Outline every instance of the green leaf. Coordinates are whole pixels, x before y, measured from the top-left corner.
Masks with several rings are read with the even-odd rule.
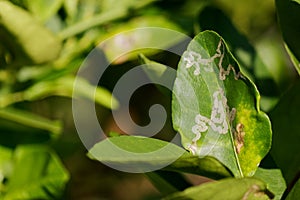
[[[272,145],[271,154],[278,167],[281,169],[286,180],[288,185],[291,183],[300,171],[300,159],[299,155],[300,147],[299,148],[300,134],[299,114],[300,106],[300,81],[299,81],[284,95],[283,95],[280,101],[274,110],[270,113],[270,117],[272,121],[273,129],[273,141]]]
[[[195,155],[200,157],[207,156],[211,156],[217,159],[223,164],[231,170],[235,177],[252,176],[254,173],[262,158],[268,153],[271,143],[271,127],[270,122],[266,114],[260,111],[259,104],[260,96],[254,84],[241,73],[238,64],[219,35],[211,31],[204,31],[195,37],[189,45],[187,50],[182,57],[178,67],[177,77],[174,84],[172,108],[173,126],[181,134],[183,146]]]
[[[273,196],[267,189],[265,184],[261,181],[253,178],[249,178],[237,179],[232,178],[228,179],[224,179],[216,182],[205,183],[198,186],[193,187],[189,188],[184,191],[179,193],[176,193],[164,199],[169,200],[180,200],[184,199],[193,200],[218,200],[222,199],[227,200],[242,200],[240,199],[254,200],[271,199]]]
[[[297,59],[298,60],[300,60],[300,40],[299,38],[300,26],[298,26],[296,22],[300,21],[300,8],[299,1],[295,2],[296,1],[286,0],[275,0],[276,4],[277,14],[279,19],[279,23],[283,37],[286,43],[289,48],[293,53]]]
[[[285,200],[295,200],[300,198],[300,179],[299,179],[294,186],[290,192]]]
[[[147,67],[143,68],[145,72],[152,82],[155,83],[159,81],[157,80],[165,80],[165,82],[172,83],[173,83],[176,77],[176,72],[175,74],[174,69],[170,68],[165,65],[149,60],[147,57],[142,54],[139,54],[139,58],[142,64],[145,64],[146,66]],[[167,96],[169,96],[170,92],[170,91],[165,88],[160,86],[161,85],[156,85],[156,86],[160,91],[161,92]]]
[[[59,198],[63,193],[65,185],[69,178],[69,176],[67,172],[62,165],[59,159],[51,150],[44,146],[35,145],[29,145],[27,146],[19,146],[15,151],[13,157],[13,168],[12,175],[8,179],[5,192],[3,199],[5,200],[22,199],[48,199]]]
[[[219,9],[208,6],[199,14],[199,24],[201,30],[213,30],[222,36],[228,45],[232,53],[237,59],[239,62],[242,72],[256,84],[262,96],[261,108],[265,111],[271,110],[274,106],[273,102],[277,100],[281,92],[286,90],[293,78],[293,73],[287,65],[285,61],[284,50],[274,42],[274,37],[266,38],[256,43],[256,49],[248,40],[234,25],[228,16]]]
[[[8,64],[19,65],[23,65],[38,64],[47,62],[51,61],[57,57],[60,52],[61,44],[59,40],[48,30],[41,25],[26,11],[17,6],[14,5],[8,1],[0,1],[0,32],[1,42],[9,51],[11,53],[14,60]]]
[[[279,169],[268,169],[258,168],[258,169],[255,174],[254,177],[263,181],[267,184],[267,189],[269,190],[275,195],[274,200],[280,200],[286,188],[286,184],[281,172]]]
[[[161,169],[169,171],[192,173],[218,179],[231,176],[230,172],[221,164],[213,158],[200,158],[192,155],[180,147],[172,143],[156,139],[136,136],[122,136],[116,137],[108,138],[96,144],[89,152],[90,158],[95,159],[101,162],[107,163],[111,166],[121,166],[124,170],[127,167],[145,166],[151,168],[157,165],[157,169]]]
[[[167,142],[156,139],[144,137],[136,136],[122,136],[116,137],[108,138],[94,145],[89,151],[89,158],[95,159],[104,163],[107,163],[111,166],[122,167],[123,169],[136,170],[137,171],[146,169],[146,171],[142,171],[140,172],[153,171],[149,169],[160,169],[168,165],[177,159],[187,151],[178,146]]]
[[[178,159],[174,162],[168,166],[165,167],[164,170],[174,171],[178,172],[182,172],[199,175],[214,179],[219,179],[227,177],[231,177],[232,175],[228,169],[218,161],[215,159],[211,157],[206,157],[200,158],[197,156],[193,155],[190,153],[185,153]]]

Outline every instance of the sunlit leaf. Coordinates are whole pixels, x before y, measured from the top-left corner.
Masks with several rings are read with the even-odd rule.
[[[14,5],[8,1],[0,1],[0,32],[1,42],[9,51],[12,55],[13,60],[9,64],[17,65],[24,64],[37,64],[46,62],[51,61],[57,57],[59,53],[61,48],[61,44],[59,40],[48,30],[40,24],[26,11],[17,6]]]
[[[65,188],[65,185],[69,178],[69,176],[56,154],[46,147],[42,146],[37,146],[29,145],[27,146],[19,146],[15,151],[13,157],[13,168],[12,175],[8,179],[3,198],[4,200],[21,199],[50,199],[57,198],[61,197]]]
[[[260,111],[259,104],[260,96],[254,84],[242,74],[236,61],[219,35],[211,31],[205,31],[196,36],[189,45],[187,50],[183,55],[179,64],[177,75],[174,85],[172,108],[173,124],[174,128],[181,134],[183,146],[195,155],[200,157],[211,156],[217,159],[223,164],[231,170],[235,177],[252,176],[254,173],[262,158],[266,155],[270,148],[271,142],[271,129],[270,122],[266,114]]]
[[[261,181],[253,178],[249,178],[237,179],[229,178],[231,179],[226,179],[215,182],[206,183],[186,189],[185,191],[177,193],[163,199],[170,200],[180,200],[184,199],[195,200],[218,200],[222,199],[239,200],[243,199],[261,200],[270,200],[273,196],[267,189],[266,185]]]

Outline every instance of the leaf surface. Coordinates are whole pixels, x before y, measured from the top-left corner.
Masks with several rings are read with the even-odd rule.
[[[210,156],[215,158],[229,168],[236,177],[251,176],[254,174],[262,158],[266,155],[270,148],[271,142],[271,127],[270,122],[266,114],[260,111],[259,104],[260,96],[254,84],[241,73],[237,62],[229,51],[225,43],[221,37],[214,32],[210,31],[204,31],[195,37],[191,42],[182,57],[178,67],[177,76],[174,85],[172,107],[173,128],[181,134],[183,146],[195,155],[201,157]]]
[[[201,185],[189,188],[182,192],[176,193],[164,199],[167,200],[179,200],[183,199],[196,200],[200,199],[203,200],[217,200],[221,199],[228,200],[239,200],[243,199],[252,200],[261,200],[270,199],[272,195],[267,189],[265,184],[261,181],[253,178],[249,178],[237,179],[229,178],[231,179],[224,179],[220,181],[202,184]]]

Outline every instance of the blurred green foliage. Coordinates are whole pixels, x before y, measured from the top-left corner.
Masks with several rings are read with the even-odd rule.
[[[299,141],[299,129],[295,115],[291,114],[291,120],[286,121],[284,112],[290,109],[297,111],[297,104],[294,108],[288,101],[294,94],[294,84],[298,78],[295,68],[299,70],[299,27],[297,23],[300,16],[299,9],[299,1],[269,0],[262,1],[254,0],[237,1],[233,0],[126,0],[122,1],[110,0],[0,0],[0,199],[83,199],[90,197],[117,199],[141,199],[148,190],[129,192],[130,190],[117,184],[117,177],[129,178],[125,174],[116,172],[85,158],[86,152],[76,134],[71,113],[71,103],[73,83],[78,69],[90,51],[102,41],[117,33],[135,28],[153,26],[172,29],[187,34],[192,37],[203,30],[210,29],[217,31],[227,42],[231,51],[238,60],[245,74],[253,80],[262,95],[261,104],[264,111],[271,112],[271,120],[274,124],[274,138],[272,153],[261,163],[262,167],[269,166],[282,168],[289,190],[293,190],[290,198],[298,195],[293,186],[298,187],[299,169],[296,165],[286,167],[286,163],[294,163],[294,156],[284,157],[291,152],[299,152],[299,147],[290,147],[287,139],[283,146],[287,149],[281,147],[281,141],[285,140],[286,129],[293,129],[293,141]],[[152,59],[175,68],[179,59],[177,56],[156,50],[147,50],[126,55],[117,60],[111,60],[122,49],[122,44],[114,44],[101,50],[107,55],[107,60],[113,62],[96,88],[95,100],[100,122],[105,128],[106,132],[119,131],[111,118],[110,109],[116,109],[122,104],[110,94],[114,85],[119,77],[139,62],[137,55],[143,53]],[[153,86],[136,97],[131,110],[138,122],[147,123],[147,105],[159,102],[166,105],[169,116],[166,125],[158,137],[170,138],[174,132],[171,125],[170,110],[170,95],[166,92],[164,96]],[[80,93],[80,97],[94,100],[93,92],[96,86],[81,78],[82,87]],[[170,40],[166,37],[138,41],[137,46],[141,43],[157,42],[164,46],[178,45],[179,40]],[[285,50],[283,39],[285,40],[289,55]],[[281,30],[278,29],[276,13]],[[153,96],[145,99],[145,94]],[[266,185],[260,185],[263,190]]]

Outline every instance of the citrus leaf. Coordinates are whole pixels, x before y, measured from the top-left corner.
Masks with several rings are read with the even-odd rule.
[[[59,40],[48,30],[40,24],[26,11],[17,6],[14,5],[8,1],[0,1],[0,32],[1,42],[9,51],[11,53],[14,60],[11,62],[15,65],[26,64],[28,65],[33,64],[38,64],[47,62],[51,61],[57,57],[60,52],[61,44]]]
[[[254,84],[241,73],[237,62],[229,51],[225,43],[221,37],[214,32],[210,31],[204,31],[195,37],[191,42],[182,57],[178,67],[177,76],[174,84],[172,108],[173,126],[181,134],[183,146],[195,155],[200,157],[211,156],[215,158],[231,170],[235,177],[252,176],[254,173],[262,158],[266,155],[270,148],[271,142],[271,127],[270,122],[266,114],[260,111],[259,104],[260,96]]]
[[[200,158],[197,156],[193,155],[190,153],[186,153],[181,156],[181,157],[171,164],[163,169],[164,170],[182,172],[199,175],[207,177],[213,179],[219,179],[227,177],[231,177],[232,175],[228,169],[218,161],[215,159],[211,157],[206,157]]]
[[[225,179],[215,182],[206,183],[201,185],[189,188],[182,192],[176,193],[164,199],[167,200],[179,200],[183,199],[196,200],[200,199],[203,200],[217,200],[221,199],[228,200],[239,200],[243,199],[261,200],[268,200],[274,196],[267,190],[266,185],[262,181],[252,178],[246,178],[240,179],[228,178],[230,179]]]
[[[286,188],[286,184],[280,169],[268,169],[258,168],[258,169],[255,174],[254,177],[259,179],[263,181],[267,184],[267,188],[275,195],[274,200],[280,200]]]
[[[221,35],[228,45],[232,53],[239,62],[242,72],[255,83],[262,96],[261,107],[263,111],[270,111],[275,105],[279,98],[280,94],[288,88],[294,77],[294,74],[290,67],[286,64],[286,59],[284,49],[281,48],[281,44],[274,43],[274,37],[270,37],[255,43],[257,47],[254,47],[242,33],[238,29],[227,15],[221,10],[214,7],[208,6],[199,14],[199,23],[201,30],[212,30]]]
[[[151,170],[154,166],[158,167],[155,169],[162,169],[168,171],[183,172],[192,173],[218,179],[231,176],[230,172],[220,163],[214,159],[210,158],[200,158],[191,154],[182,148],[172,143],[156,139],[137,136],[121,136],[117,137],[108,138],[96,144],[89,152],[89,157],[108,164],[111,166],[121,167],[123,169],[138,168],[138,166],[142,166],[147,169],[147,165]]]
[[[88,154],[90,158],[95,159],[101,162],[106,163],[110,166],[126,170],[129,170],[129,172],[147,172],[162,168],[177,160],[180,156],[186,152],[184,149],[172,143],[169,143],[161,140],[150,138],[138,136],[122,136],[116,137],[108,138],[96,144],[90,149]]]

